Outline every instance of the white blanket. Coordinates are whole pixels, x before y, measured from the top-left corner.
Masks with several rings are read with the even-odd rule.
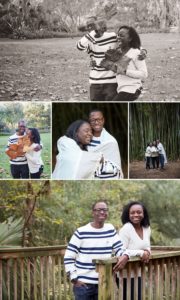
[[[92,152],[82,151],[74,140],[65,136],[64,136],[59,139],[57,144],[59,153],[56,157],[56,165],[52,177],[54,179],[61,179],[65,180],[74,179],[94,179],[94,174],[98,167],[102,156],[106,159],[113,156],[113,161],[119,168],[120,162],[119,157],[117,154],[117,147],[116,143],[111,143],[113,142],[108,141],[94,148]]]
[[[97,167],[101,158],[101,153],[90,153],[86,151],[82,151],[75,141],[72,139],[65,136],[64,136],[59,139],[57,144],[59,153],[56,157],[56,165],[53,173],[52,176],[53,179],[62,179],[66,180],[71,179],[93,179],[95,170]]]
[[[88,149],[88,151],[95,152],[102,152],[105,159],[109,160],[111,162],[118,167],[118,168],[120,172],[120,177],[121,179],[124,177],[121,165],[121,158],[118,144],[115,138],[105,130],[105,128],[104,127],[99,138],[101,144],[96,146],[96,147],[89,146]]]

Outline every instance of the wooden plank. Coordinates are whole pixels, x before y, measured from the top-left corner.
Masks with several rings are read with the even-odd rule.
[[[27,292],[28,300],[32,299],[31,298],[31,267],[30,263],[31,265],[30,259],[31,258],[27,259]]]
[[[0,300],[4,300],[2,298],[3,295],[2,294],[2,261],[0,258]]]
[[[21,290],[21,300],[24,300],[24,259],[20,259],[20,276]]]
[[[48,255],[46,258],[46,299],[49,300],[50,300],[50,286],[49,279],[49,275],[50,265],[49,267],[50,262],[50,258]]]
[[[33,272],[34,278],[33,282],[34,292],[34,300],[38,300],[37,297],[37,263],[36,258],[34,258],[33,263]]]
[[[44,292],[44,257],[40,257],[40,296],[41,300],[45,299],[44,298],[43,294]]]
[[[62,295],[61,290],[62,292],[61,283],[62,285],[61,271],[62,271],[61,268],[61,257],[58,256],[58,299],[61,300],[62,300]]]
[[[14,292],[14,300],[18,300],[17,291],[17,259],[15,259],[14,262],[13,278]]]
[[[113,292],[112,275],[112,265],[108,264],[104,265],[100,265],[98,266],[99,280],[99,287],[100,287],[98,291],[98,300],[106,300],[110,299],[113,300],[114,298]]]
[[[52,289],[53,299],[55,300],[56,299],[55,286],[55,257],[53,256],[51,257],[52,261]]]
[[[10,300],[10,291],[11,293],[10,288],[10,260],[7,260],[6,268],[7,280],[6,282],[7,286],[7,300]]]
[[[153,300],[154,294],[154,290],[153,286],[154,288],[153,279],[153,273],[154,265],[152,261],[150,260],[149,264],[148,277],[149,280],[148,281],[149,285],[148,290],[148,300]]]
[[[132,267],[131,269],[132,265],[129,261],[127,268],[127,282],[126,286],[127,296],[127,300],[131,300],[131,277]]]

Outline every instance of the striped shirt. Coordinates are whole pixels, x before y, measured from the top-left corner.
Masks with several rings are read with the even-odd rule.
[[[65,255],[64,260],[66,272],[69,273],[71,280],[76,279],[86,283],[94,284],[98,284],[98,274],[95,270],[95,264],[91,261],[94,259],[106,259],[111,257],[113,253],[117,256],[121,256],[124,252],[122,243],[113,225],[106,223],[102,228],[98,229],[92,227],[91,223],[77,229],[73,235],[68,245]]]
[[[22,165],[27,164],[27,160],[24,154],[23,156],[19,156],[14,159],[10,159],[10,164],[17,165]],[[22,136],[16,134],[18,133],[16,133],[14,134],[13,135],[9,137],[7,149],[8,149],[10,145],[16,144],[18,143],[18,139],[22,137]]]
[[[96,66],[91,68],[90,72],[89,81],[92,85],[93,84],[116,83],[116,75],[113,71],[109,70],[107,70],[104,68],[100,66],[100,62],[105,58],[105,52],[110,49],[114,49],[116,48],[117,38],[116,34],[113,32],[104,32],[103,36],[99,37],[100,38],[95,37],[95,31],[92,31],[81,38],[77,44],[77,48],[81,51],[87,51],[87,52],[90,56],[90,58],[96,62]]]

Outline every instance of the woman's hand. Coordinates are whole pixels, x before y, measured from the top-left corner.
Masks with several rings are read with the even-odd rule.
[[[144,250],[144,252],[141,258],[141,262],[142,261],[146,263],[148,263],[150,259],[150,252],[148,250]]]

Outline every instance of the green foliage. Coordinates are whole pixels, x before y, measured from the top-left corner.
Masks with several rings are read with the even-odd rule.
[[[7,220],[2,223],[0,223],[0,245],[1,249],[3,247],[7,248],[10,247],[21,246],[22,240],[22,239],[23,219],[21,218],[13,220],[12,216],[11,218],[10,216]]]
[[[131,104],[130,107],[130,160],[142,160],[144,157],[145,150],[147,146],[147,143],[151,142],[157,139],[160,139],[164,146],[169,160],[177,160],[179,157],[180,142],[179,138],[180,118],[180,105],[176,103],[177,104],[167,103],[139,103],[137,104]]]
[[[40,194],[37,200],[35,208],[33,212],[33,223],[31,228],[32,242],[34,246],[43,245],[54,245],[63,244],[69,240],[75,229],[91,221],[92,220],[91,209],[93,202],[101,200],[107,200],[109,207],[109,215],[108,222],[112,223],[118,230],[121,225],[120,217],[123,206],[131,200],[138,200],[143,202],[149,211],[152,231],[152,243],[155,245],[172,245],[176,243],[180,237],[179,232],[180,222],[179,218],[180,212],[180,205],[178,196],[180,192],[180,181],[174,181],[126,181],[118,181],[120,182],[112,181],[55,181],[50,181],[51,191],[49,195]],[[6,220],[12,215],[16,218],[23,217],[26,209],[27,189],[27,185],[28,181],[21,181],[21,185],[18,181],[4,182],[0,181],[0,193],[1,203],[0,216],[2,221]],[[44,181],[31,181],[35,194],[42,189]]]

